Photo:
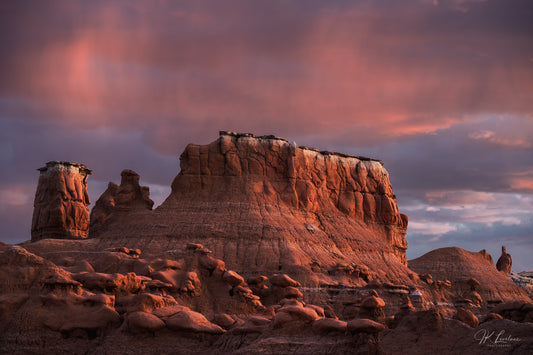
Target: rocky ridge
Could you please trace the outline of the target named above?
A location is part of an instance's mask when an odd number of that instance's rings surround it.
[[[452,310],[441,308],[421,309],[412,305],[417,295],[404,294],[401,309],[395,313],[386,312],[385,289],[365,289],[353,302],[356,312],[346,317],[336,314],[330,307],[305,301],[298,281],[285,274],[258,275],[249,279],[227,268],[225,262],[212,256],[211,252],[198,243],[188,243],[183,249],[169,251],[159,257],[145,257],[141,250],[124,247],[114,247],[98,251],[73,250],[65,252],[40,250],[41,257],[19,246],[4,246],[0,256],[0,352],[5,353],[76,353],[80,352],[116,354],[139,353],[155,354],[169,352],[180,354],[268,354],[425,353],[438,350],[443,353],[463,353],[483,354],[490,350],[493,343],[479,344],[478,332],[508,331],[516,340],[505,344],[506,350],[524,353],[533,348],[533,342],[530,335],[533,330],[533,303],[523,301],[505,302],[489,309],[468,305]],[[47,242],[42,241],[31,245],[37,250]],[[73,242],[86,244],[88,240]]]
[[[427,253],[420,257],[409,261],[409,268],[416,272],[434,290],[444,290],[450,294],[441,299],[441,303],[446,299],[458,306],[465,304],[485,304],[496,305],[502,302],[516,300],[531,301],[525,291],[514,284],[505,273],[497,270],[494,265],[492,257],[484,250],[476,253],[455,247],[437,249]],[[447,285],[441,283],[440,287],[438,280],[447,280],[451,283]]]
[[[475,254],[456,247],[439,249],[407,263],[405,259],[407,216],[399,214],[386,170],[379,160],[302,147],[278,137],[221,132],[218,140],[206,146],[189,145],[180,158],[181,171],[173,181],[170,197],[154,211],[148,188],[140,185],[140,176],[128,169],[122,172],[120,186],[111,182],[91,212],[90,239],[44,239],[16,246],[0,245],[0,352],[76,353],[81,348],[93,353],[160,352],[211,354],[406,353],[442,352],[483,354],[491,350],[492,341],[482,345],[477,338],[480,332],[496,332],[505,327],[516,339],[505,345],[508,351],[525,352],[533,348],[530,337],[533,305],[526,294],[495,268],[491,257],[484,251]],[[65,211],[78,201],[63,199]],[[64,219],[56,223],[63,229]]]

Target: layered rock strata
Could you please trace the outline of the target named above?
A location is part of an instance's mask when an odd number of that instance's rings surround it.
[[[89,228],[89,211],[88,207],[90,203],[87,191],[87,177],[93,172],[82,164],[59,161],[50,161],[45,166],[39,169],[40,175],[35,198],[31,232],[32,242],[46,238],[86,238]]]
[[[153,211],[143,208],[118,209],[108,208],[106,213],[100,206],[108,204],[114,193],[108,190],[97,203],[92,216],[106,215],[106,219],[92,218],[91,235],[102,240],[115,239],[133,245],[149,252],[174,249],[184,243],[184,238],[206,245],[216,256],[224,259],[229,266],[247,276],[253,272],[270,274],[281,271],[299,278],[307,286],[329,285],[335,287],[334,282],[361,286],[376,278],[394,284],[408,280],[410,272],[405,266],[407,216],[399,213],[387,171],[378,160],[302,147],[278,137],[222,132],[217,140],[207,145],[188,145],[180,158],[181,171],[172,183],[172,192],[163,204]]]
[[[207,201],[241,202],[246,201],[290,208],[313,213],[328,214],[342,214],[360,222],[383,227],[387,243],[392,247],[395,254],[401,261],[405,262],[407,216],[399,213],[388,174],[379,160],[297,146],[283,139],[270,136],[256,136],[222,131],[218,140],[206,146],[189,144],[180,158],[181,171],[172,184],[172,193],[164,207],[170,207],[184,198],[195,198]]]

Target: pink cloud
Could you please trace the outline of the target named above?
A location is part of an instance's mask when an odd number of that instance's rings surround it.
[[[360,4],[347,9],[318,9],[298,18],[295,13],[277,14],[270,23],[261,18],[256,9],[248,7],[222,9],[224,16],[215,16],[215,9],[198,5],[187,9],[161,2],[153,9],[143,3],[137,3],[127,10],[113,3],[102,4],[65,38],[46,41],[40,49],[16,58],[21,74],[13,85],[18,96],[38,102],[50,119],[87,127],[109,126],[148,129],[162,150],[174,149],[172,138],[178,134],[178,127],[187,127],[192,131],[215,125],[256,130],[311,133],[321,131],[344,131],[359,128],[353,132],[374,132],[374,139],[430,133],[471,119],[477,114],[487,112],[532,112],[533,104],[525,94],[533,89],[533,74],[529,65],[517,61],[521,39],[514,38],[516,46],[509,49],[508,37],[479,37],[476,32],[437,32],[411,6],[398,7],[395,13],[381,11],[378,5]],[[277,26],[277,21],[288,28],[287,32],[270,34],[266,25]],[[528,146],[528,141],[502,139],[497,144]],[[506,56],[496,62],[495,55],[501,56],[500,48],[507,48]],[[425,9],[429,18],[439,13]],[[395,27],[394,20],[406,26]],[[26,83],[18,84],[22,76]],[[356,137],[365,140],[366,134]]]
[[[513,189],[522,190],[529,191],[527,192],[533,193],[533,177],[528,177],[530,178],[512,178],[511,181],[511,185]]]

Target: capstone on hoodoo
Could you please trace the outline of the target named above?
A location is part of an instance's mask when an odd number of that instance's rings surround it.
[[[36,241],[47,238],[74,239],[86,238],[89,230],[89,211],[88,206],[90,202],[87,190],[87,177],[93,173],[83,164],[60,161],[50,161],[43,167],[39,169],[40,175],[35,196],[31,233],[31,240]]]

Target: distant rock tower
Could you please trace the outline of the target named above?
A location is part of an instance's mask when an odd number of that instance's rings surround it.
[[[111,221],[115,221],[126,214],[136,210],[152,210],[154,202],[150,198],[149,188],[144,186],[140,186],[140,177],[136,172],[127,169],[122,171],[121,176],[121,182],[120,186],[112,182],[109,183],[107,189],[96,202],[92,210],[90,217],[90,232],[89,237],[93,237],[99,235]]]
[[[79,239],[86,238],[89,228],[89,211],[88,207],[90,203],[87,191],[87,177],[93,172],[82,164],[60,161],[47,162],[45,167],[39,168],[40,174],[37,190],[35,195],[31,234],[31,240],[36,241],[47,238],[70,239]]]
[[[502,253],[496,264],[496,268],[500,271],[503,272],[508,275],[510,274],[512,265],[512,260],[511,255],[506,252],[506,247],[502,245]]]

